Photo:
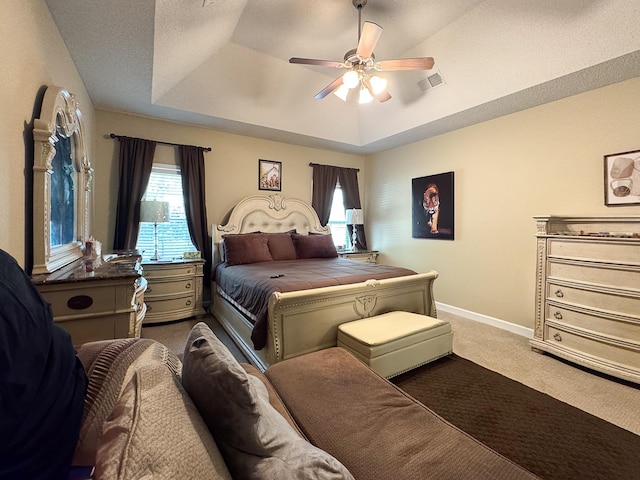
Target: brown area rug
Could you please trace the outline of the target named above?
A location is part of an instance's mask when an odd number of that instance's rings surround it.
[[[546,480],[591,479],[640,479],[640,437],[630,432],[547,395],[455,355],[451,355],[392,379],[392,382],[450,422],[531,472]]]

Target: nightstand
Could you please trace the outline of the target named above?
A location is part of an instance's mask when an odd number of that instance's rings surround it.
[[[201,259],[183,259],[170,261],[144,261],[143,266],[143,276],[148,280],[148,286],[144,298],[147,308],[144,324],[161,323],[188,318],[195,316],[201,316],[205,314],[202,304],[203,290],[203,270],[205,261]]]
[[[377,259],[379,252],[375,250],[357,251],[349,251],[345,250],[345,251],[338,252],[338,257],[363,262],[373,263],[377,263]]]

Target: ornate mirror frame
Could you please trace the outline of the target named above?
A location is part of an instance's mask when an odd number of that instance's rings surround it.
[[[60,87],[50,86],[45,90],[40,117],[34,120],[33,211],[33,265],[32,274],[50,273],[82,257],[83,253],[82,243],[90,237],[92,222],[92,189],[93,171],[87,155],[84,139],[84,131],[81,113],[74,95]],[[59,147],[57,165],[61,161],[66,165],[64,195],[73,194],[71,198],[66,198],[67,207],[61,206],[52,200],[52,185],[56,185],[57,179],[53,175],[61,175],[57,166],[54,170],[54,158],[56,158],[56,145],[64,139],[69,139],[70,151]],[[68,232],[63,243],[52,238],[52,219],[67,216],[67,230],[72,228],[73,232]],[[73,213],[69,212],[69,206],[73,206]],[[63,154],[66,158],[59,159]]]

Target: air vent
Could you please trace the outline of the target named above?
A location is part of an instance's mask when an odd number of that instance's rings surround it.
[[[442,76],[439,71],[435,71],[435,72],[431,74],[424,79],[418,82],[418,85],[423,92],[428,91],[445,84],[445,82]]]

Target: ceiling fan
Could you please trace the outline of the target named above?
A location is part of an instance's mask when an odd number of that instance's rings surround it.
[[[347,69],[346,73],[339,77],[315,95],[315,99],[323,99],[332,92],[345,101],[351,90],[357,88],[359,92],[359,103],[368,103],[374,98],[381,102],[389,100],[391,96],[386,89],[387,81],[372,72],[382,71],[415,70],[429,70],[433,68],[434,62],[433,57],[408,58],[377,61],[373,52],[382,33],[382,27],[372,22],[361,22],[361,15],[362,9],[366,4],[368,0],[352,0],[353,5],[358,11],[358,45],[356,49],[349,50],[344,56],[344,62],[293,57],[289,59],[289,63],[322,66]]]

